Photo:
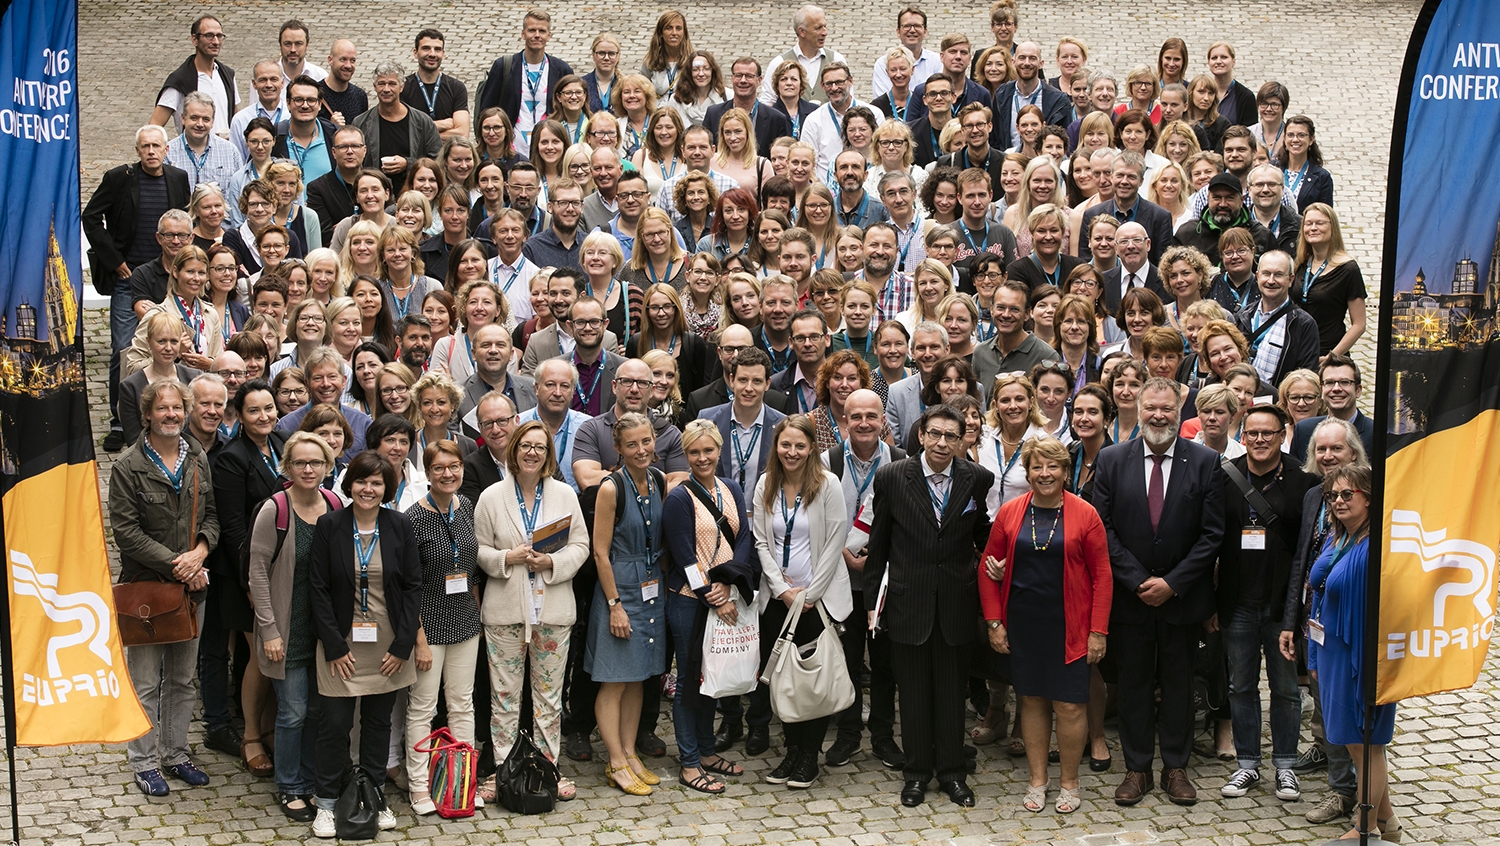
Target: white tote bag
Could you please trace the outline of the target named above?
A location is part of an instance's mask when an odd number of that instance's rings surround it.
[[[768,685],[773,712],[785,723],[799,723],[839,713],[850,706],[855,698],[855,689],[850,678],[838,632],[820,601],[816,606],[824,627],[817,640],[799,647],[792,642],[803,607],[801,602],[794,602],[767,665],[766,673],[761,680]]]
[[[701,674],[699,690],[701,695],[716,698],[738,696],[750,693],[756,686],[756,675],[759,664],[759,628],[758,617],[740,597],[737,591],[732,591],[737,614],[737,625],[726,624],[714,610],[709,611],[703,640]]]

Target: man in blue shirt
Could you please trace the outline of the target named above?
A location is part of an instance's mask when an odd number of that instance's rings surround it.
[[[559,179],[552,185],[548,204],[552,223],[550,227],[529,238],[523,248],[523,256],[542,267],[570,267],[582,271],[579,256],[580,239],[577,231],[582,212],[583,191],[580,185],[572,179],[564,177]]]

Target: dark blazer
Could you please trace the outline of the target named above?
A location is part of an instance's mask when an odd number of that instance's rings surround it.
[[[519,51],[509,56],[498,58],[493,62],[486,78],[477,91],[474,111],[476,115],[491,106],[498,106],[510,117],[512,124],[516,124],[522,103],[522,82],[524,78],[524,53]],[[574,72],[570,65],[556,56],[546,53],[547,71],[547,89],[549,93],[555,91],[558,80]]]
[[[1299,422],[1295,427],[1290,450],[1293,457],[1299,462],[1305,461],[1313,432],[1317,425],[1327,415],[1319,415]],[[1358,432],[1365,448],[1367,456],[1373,456],[1373,444],[1374,424],[1372,419],[1366,416],[1361,411],[1357,411],[1351,422]]]
[[[1333,177],[1325,167],[1310,164],[1298,187],[1295,197],[1298,213],[1303,213],[1312,202],[1321,202],[1332,205],[1334,193]]]
[[[273,145],[272,156],[279,159],[290,159],[288,140],[290,132],[290,119],[281,122],[276,128],[276,137]],[[330,169],[337,170],[337,164],[335,160],[333,146],[335,134],[339,127],[328,120],[318,116],[317,120],[321,128]]]
[[[727,516],[732,513],[740,515],[732,551],[732,558],[708,570],[708,583],[693,593],[705,600],[710,584],[719,583],[737,587],[744,601],[750,602],[760,580],[760,566],[745,495],[734,479],[726,477],[720,480],[728,487],[732,499],[720,512]],[[696,497],[688,485],[683,483],[669,492],[663,506],[664,539],[670,554],[671,568],[667,573],[667,589],[676,592],[687,585],[686,568],[698,562]],[[690,650],[691,658],[701,660],[701,635],[696,641],[697,649]],[[705,605],[699,609],[700,615],[706,614],[709,608]],[[714,499],[709,488],[709,500]]]
[[[683,418],[684,422],[696,419],[705,411],[731,401],[726,380],[721,376],[698,390],[692,392],[684,402]],[[787,414],[789,399],[784,393],[774,390],[767,390],[763,397],[763,402],[769,407],[783,414]]]
[[[678,338],[682,348],[677,356],[678,378],[680,393],[690,394],[707,384],[710,355],[706,341],[694,332],[688,331]],[[639,348],[642,342],[643,335],[638,333],[627,339],[625,347],[627,357],[638,358],[643,354]]]
[[[1178,436],[1174,448],[1173,463],[1157,532],[1151,531],[1146,489],[1144,438],[1137,438],[1102,449],[1096,461],[1093,504],[1105,523],[1115,584],[1111,623],[1140,623],[1158,619],[1171,624],[1186,624],[1204,621],[1215,612],[1213,574],[1224,529],[1223,485],[1217,452]],[[1177,594],[1154,609],[1136,596],[1139,586],[1153,576],[1165,579]]]
[[[1258,334],[1252,330],[1254,316],[1260,309],[1260,303],[1252,304],[1234,315],[1234,321],[1250,344],[1252,362],[1259,343],[1269,332],[1276,319],[1286,322],[1283,351],[1273,376],[1269,381],[1271,385],[1278,387],[1287,374],[1297,369],[1316,369],[1319,355],[1319,333],[1316,321],[1304,310],[1289,299],[1276,314],[1281,316],[1262,325],[1262,332]]]
[[[770,378],[768,395],[772,392],[777,392],[786,397],[786,406],[784,411],[787,415],[798,413],[799,409],[793,393],[794,378],[798,368],[797,359],[793,357],[791,365],[779,373],[775,374]],[[815,373],[813,379],[815,384]]]
[[[356,596],[359,588],[354,542],[354,509],[350,507],[330,512],[319,518],[315,528],[309,577],[314,631],[324,648],[324,659],[331,661],[342,657],[350,651],[345,639],[351,633]],[[388,651],[391,656],[405,661],[410,658],[420,624],[419,617],[422,571],[418,548],[409,517],[393,509],[379,508],[377,518],[386,609],[394,637]]]
[[[928,117],[924,117],[910,122],[910,128],[913,139],[914,164],[920,167],[924,167],[935,162],[939,156],[938,142],[940,138],[940,130],[934,130]]]
[[[334,170],[314,180],[306,185],[307,205],[318,215],[323,245],[331,244],[334,230],[340,221],[358,212],[353,185],[344,181],[335,166]]]
[[[755,111],[753,119],[757,149],[763,155],[769,152],[772,144],[777,138],[791,135],[791,125],[787,115],[776,108],[768,108],[761,104]],[[724,113],[735,106],[732,99],[709,107],[706,112],[703,124],[712,134],[716,144],[718,125]]]
[[[1300,637],[1303,606],[1303,588],[1312,565],[1321,553],[1323,543],[1332,532],[1332,514],[1326,514],[1320,480],[1315,480],[1315,484],[1306,491],[1302,504],[1301,522],[1286,590],[1281,630],[1295,632]],[[1326,534],[1320,532],[1320,515],[1324,515],[1330,524]]]
[[[874,513],[863,582],[865,596],[878,596],[882,579],[890,572],[882,623],[894,643],[921,646],[940,628],[944,642],[956,646],[974,641],[980,608],[977,574],[977,555],[986,544],[990,528],[985,501],[995,476],[988,470],[965,459],[954,458],[949,500],[941,526],[936,519],[920,456],[910,457],[878,469],[874,483]]]
[[[1050,284],[1044,272],[1037,263],[1029,255],[1010,262],[1006,269],[1007,278],[1025,283],[1033,290],[1043,284]],[[1073,269],[1087,261],[1065,253],[1059,253],[1059,271],[1057,275],[1058,281],[1064,283],[1061,287],[1065,287],[1066,280]]]
[[[216,500],[220,521],[220,542],[216,553],[221,563],[215,576],[233,578],[244,590],[248,590],[247,574],[241,573],[239,564],[241,548],[246,543],[260,507],[272,494],[280,490],[279,474],[273,473],[241,427],[240,434],[230,441],[213,457],[212,469]],[[269,437],[276,456],[281,456],[287,434],[274,430]]]
[[[807,117],[819,108],[823,103],[800,99],[798,105],[798,134]],[[791,128],[791,116],[779,97],[772,104],[773,109],[781,113],[787,121],[787,135],[792,135]],[[767,153],[770,147],[766,147]]]
[[[698,418],[710,420],[718,429],[724,444],[721,452],[716,475],[729,479],[733,479],[731,428],[733,420],[733,404],[727,402],[718,406],[701,411]],[[763,472],[767,466],[773,438],[772,431],[787,416],[766,404],[764,423],[757,445],[758,458],[756,464]]]
[[[1258,110],[1254,93],[1246,86],[1237,80],[1232,81],[1225,99],[1234,103],[1235,119],[1232,124],[1249,127],[1254,125],[1258,120]]]
[[[1016,143],[1011,133],[1012,111],[1016,90],[1016,81],[1003,83],[996,91],[991,102],[993,117],[992,121],[991,146],[1007,151]],[[1041,99],[1040,103],[1045,125],[1070,126],[1075,116],[1070,96],[1043,82],[1041,86]]]
[[[1173,243],[1173,218],[1170,212],[1157,205],[1146,200],[1144,196],[1137,196],[1133,220],[1144,227],[1151,241],[1148,264],[1157,265],[1166,249]],[[1092,219],[1102,214],[1116,215],[1117,209],[1114,199],[1094,206],[1084,213],[1079,231],[1087,232]],[[1086,261],[1091,260],[1091,252],[1085,238],[1079,238],[1079,257]]]
[[[991,199],[999,199],[1005,195],[1001,181],[1001,176],[1006,153],[1001,148],[989,147],[983,161],[976,161],[970,155],[967,147],[959,151],[939,157],[936,162],[936,167],[951,167],[961,172],[970,167],[976,167],[984,170],[990,175],[992,188]]]
[[[82,224],[92,252],[91,266],[95,288],[101,294],[112,294],[117,281],[122,281],[114,271],[125,259],[136,233],[137,215],[140,199],[139,181],[140,163],[136,162],[112,168],[105,173],[82,213]],[[185,210],[192,191],[185,170],[163,163],[170,208]]]
[[[470,412],[474,411],[483,397],[492,390],[477,372],[469,376],[460,387],[462,395],[459,405],[458,414],[462,434],[476,441],[482,440],[481,434],[476,427],[472,427],[467,419]],[[509,390],[514,394],[513,404],[518,415],[535,408],[537,404],[534,381],[531,377],[516,373],[507,372]]]
[[[1191,246],[1203,253],[1214,266],[1222,266],[1218,245],[1219,238],[1226,229],[1238,227],[1247,229],[1255,242],[1256,259],[1276,245],[1276,239],[1266,227],[1259,223],[1247,208],[1230,226],[1220,227],[1212,224],[1209,211],[1206,207],[1202,216],[1197,220],[1186,221],[1173,233],[1172,242],[1176,245]]]
[[[991,102],[991,97],[987,88],[970,78],[965,77],[963,90],[957,91],[957,95],[950,108],[953,109],[953,116],[965,106],[973,102],[978,102],[988,106]],[[919,118],[927,117],[929,113],[925,103],[925,81],[911,87],[911,98],[906,117],[907,122],[914,121]]]
[[[1118,314],[1120,303],[1123,296],[1119,289],[1124,271],[1119,264],[1104,274],[1104,301],[1106,309],[1112,316]],[[1155,263],[1149,261],[1144,267],[1146,280],[1144,286],[1156,294],[1164,303],[1170,301],[1169,296],[1161,279]]]
[[[464,476],[459,492],[473,501],[477,501],[481,493],[489,487],[501,481],[501,475],[487,447],[481,446],[463,458]]]

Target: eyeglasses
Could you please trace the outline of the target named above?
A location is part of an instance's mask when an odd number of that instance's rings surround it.
[[[573,208],[580,207],[583,203],[579,200],[567,200],[553,199],[551,201],[552,205],[562,208]]]
[[[600,58],[616,58],[620,55],[618,51],[593,50],[593,55]]]
[[[836,288],[820,288],[811,290],[810,294],[813,298],[836,297],[839,293],[840,289]]]
[[[1275,439],[1276,437],[1284,434],[1283,430],[1244,430],[1242,433],[1242,440],[1249,442],[1268,442]]]
[[[333,149],[337,151],[352,151],[364,149],[366,145],[358,142],[354,142],[350,143],[336,144]]]
[[[1240,258],[1245,257],[1251,254],[1251,250],[1244,248],[1237,248],[1235,249],[1221,251],[1221,256],[1228,258]]]
[[[673,313],[676,309],[676,307],[670,304],[658,304],[654,305],[648,306],[648,312],[655,314],[666,314]]]
[[[645,191],[627,191],[625,192],[617,192],[617,198],[622,199],[639,200],[647,198],[649,196],[649,192]]]
[[[172,242],[181,242],[191,240],[192,233],[168,233],[162,232],[157,235],[164,240]]]
[[[732,358],[742,351],[752,348],[750,346],[736,345],[724,345],[720,344],[718,348],[720,351],[728,354]]]
[[[576,328],[585,328],[583,329],[597,328],[603,326],[605,321],[602,319],[595,318],[593,319],[570,319],[570,323]]]
[[[462,473],[462,464],[455,462],[432,466],[429,470],[429,475],[434,476],[445,476],[458,475]]]
[[[313,470],[322,470],[328,463],[319,458],[318,460],[295,460],[290,463],[291,468],[296,471]]]
[[[958,443],[962,441],[963,436],[956,432],[926,430],[922,433],[924,437],[936,442],[954,443]]]
[[[889,149],[896,149],[906,146],[909,142],[905,139],[881,139],[876,143],[881,147]]]
[[[647,379],[634,379],[622,377],[617,377],[614,381],[617,386],[623,389],[628,389],[632,388],[645,389],[651,386],[653,380]]]
[[[320,324],[325,322],[325,317],[317,314],[307,314],[299,316],[297,323],[300,324]]]
[[[221,33],[199,33],[196,37],[206,40],[217,40],[221,41],[225,39],[226,35],[220,32]]]
[[[282,388],[277,391],[277,398],[291,399],[308,396],[306,388]]]
[[[617,131],[609,130],[595,130],[588,133],[589,137],[599,139],[618,139],[619,135]]]
[[[1322,383],[1324,387],[1339,387],[1347,389],[1356,387],[1358,384],[1355,380],[1349,379],[1325,379]]]
[[[248,371],[244,369],[224,369],[215,371],[221,377],[232,379],[245,379],[248,375]]]
[[[287,99],[292,105],[305,106],[315,105],[320,102],[320,98],[316,97],[295,97]]]
[[[794,343],[801,344],[810,344],[819,342],[825,340],[825,335],[821,333],[813,334],[793,335],[791,339]]]
[[[1357,489],[1346,489],[1328,492],[1324,498],[1328,503],[1346,502],[1350,502],[1356,493],[1363,494],[1367,492]]]
[[[935,99],[945,99],[954,96],[951,90],[926,90],[924,93],[924,99],[928,98]]]
[[[518,418],[515,414],[508,416],[479,421],[481,429],[489,429],[506,426]]]
[[[1319,398],[1316,394],[1289,394],[1286,400],[1290,403],[1301,404],[1309,404],[1317,402]]]
[[[546,454],[548,444],[521,443],[517,445],[518,452],[523,452],[535,455]]]
[[[733,80],[744,81],[754,80],[758,78],[758,75],[753,73],[734,73],[730,76]]]
[[[982,271],[974,274],[974,280],[1005,280],[1005,273],[1002,271]]]
[[[385,397],[394,397],[409,394],[409,388],[403,385],[381,388],[379,392],[380,396]]]
[[[1116,239],[1116,246],[1127,246],[1142,245],[1146,243],[1147,239],[1142,237],[1128,237]]]

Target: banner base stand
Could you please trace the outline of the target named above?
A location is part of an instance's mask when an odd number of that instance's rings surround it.
[[[1395,846],[1389,841],[1385,841],[1373,833],[1368,839],[1361,840],[1360,838],[1342,839],[1335,839],[1324,842],[1324,846],[1349,846],[1352,844],[1364,844],[1364,846]]]

